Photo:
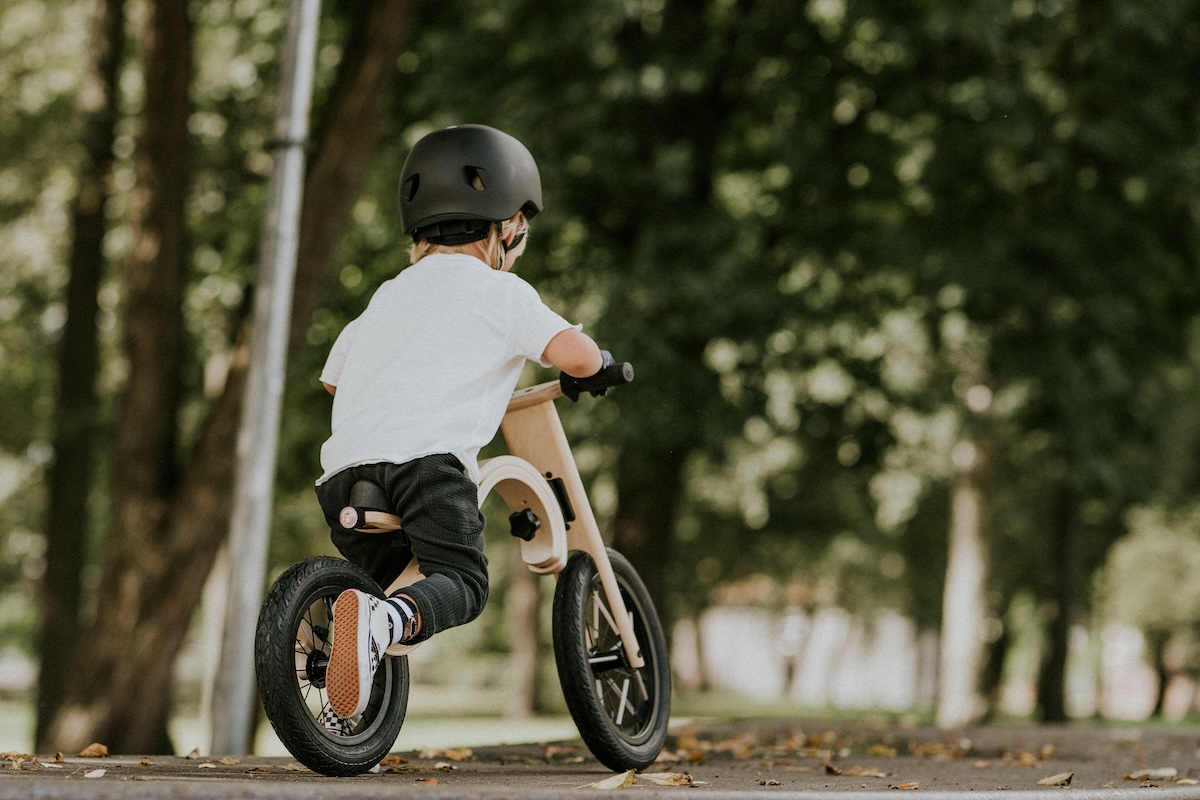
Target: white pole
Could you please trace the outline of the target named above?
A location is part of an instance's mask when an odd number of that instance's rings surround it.
[[[211,752],[215,755],[245,755],[249,749],[253,724],[255,626],[264,586],[281,406],[298,237],[320,0],[291,0],[274,133],[275,160],[269,183],[258,279],[255,296],[252,340],[245,397],[237,448],[237,469],[229,547],[230,570],[221,654],[210,716],[213,722]]]

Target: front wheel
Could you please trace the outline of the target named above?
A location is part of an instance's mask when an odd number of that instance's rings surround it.
[[[302,764],[325,776],[348,776],[360,774],[379,764],[391,749],[403,723],[407,707],[409,680],[407,657],[385,657],[376,673],[369,702],[362,715],[344,721],[330,709],[325,681],[332,641],[332,604],[344,590],[352,588],[382,597],[377,584],[361,569],[341,559],[323,556],[305,560],[289,568],[271,587],[261,609],[257,626],[255,663],[258,686],[266,714],[281,742]]]
[[[670,713],[670,675],[666,643],[654,606],[643,583],[629,561],[610,548],[607,553],[645,663],[639,670],[630,667],[593,559],[582,551],[573,554],[558,580],[553,607],[553,636],[556,664],[566,703],[583,740],[601,763],[615,771],[641,769],[653,763],[665,743]]]

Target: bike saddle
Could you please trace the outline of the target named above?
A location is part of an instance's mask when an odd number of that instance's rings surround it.
[[[391,501],[384,490],[375,483],[367,480],[358,480],[351,488],[348,505],[342,509],[339,515],[339,524],[343,529],[369,533],[384,532],[400,528],[402,522],[392,511]]]

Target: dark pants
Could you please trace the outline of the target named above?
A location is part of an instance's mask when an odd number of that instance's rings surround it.
[[[484,519],[478,507],[477,488],[456,457],[445,453],[420,458],[404,464],[376,463],[345,469],[316,487],[317,496],[331,530],[332,541],[344,558],[366,570],[385,590],[415,556],[425,577],[402,591],[415,601],[421,615],[421,631],[414,641],[424,640],[438,631],[474,620],[482,611],[488,595],[488,576],[483,537]],[[384,488],[403,524],[403,533],[362,533],[342,530],[336,522],[341,509],[348,504],[352,484],[365,478]]]

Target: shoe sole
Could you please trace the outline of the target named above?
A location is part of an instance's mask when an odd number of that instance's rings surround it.
[[[357,714],[361,693],[358,651],[359,599],[355,592],[346,592],[335,601],[333,622],[334,640],[328,667],[326,685],[330,707],[340,718],[347,719]]]

